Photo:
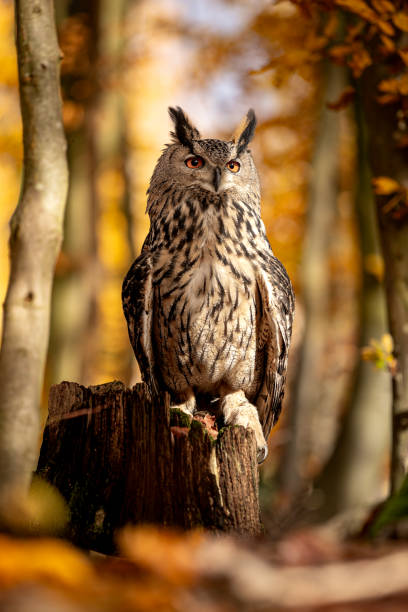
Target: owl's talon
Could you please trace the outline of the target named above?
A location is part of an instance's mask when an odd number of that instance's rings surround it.
[[[266,445],[261,448],[258,449],[257,454],[257,460],[258,464],[260,464],[264,462],[268,455],[268,449],[267,445]]]

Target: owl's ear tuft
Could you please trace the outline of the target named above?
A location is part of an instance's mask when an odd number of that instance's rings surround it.
[[[256,124],[257,123],[255,114],[253,109],[249,109],[248,113],[241,122],[235,131],[232,139],[237,145],[237,156],[239,156],[248,145],[252,139],[254,135]]]
[[[192,141],[200,139],[200,132],[193,126],[184,112],[180,107],[172,108],[174,107],[169,107],[169,113],[175,127],[175,131],[171,132],[171,136],[185,146],[190,148],[192,144]]]

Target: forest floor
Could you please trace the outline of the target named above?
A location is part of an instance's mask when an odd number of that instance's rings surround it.
[[[404,611],[408,609],[408,546],[397,541],[372,544],[362,540],[342,542],[325,526],[293,531],[275,543],[266,536],[248,539],[230,536],[216,536],[199,531],[183,532],[146,526],[125,528],[117,534],[118,556],[114,557],[81,551],[62,539],[50,538],[19,538],[7,535],[0,536],[0,611],[33,612],[153,611],[230,612],[235,610],[262,611],[270,610],[307,611]]]

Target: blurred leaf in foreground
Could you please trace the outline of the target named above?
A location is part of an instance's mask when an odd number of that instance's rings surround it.
[[[374,339],[371,340],[369,346],[366,346],[361,349],[362,360],[373,362],[378,369],[389,370],[393,376],[396,372],[397,362],[393,354],[394,345],[392,336],[389,334],[384,334],[379,341]]]
[[[4,588],[33,581],[69,588],[79,587],[87,584],[94,575],[93,568],[84,555],[68,543],[54,539],[16,539],[6,536],[0,536],[0,587]]]
[[[195,561],[196,553],[204,538],[203,534],[197,530],[185,533],[169,529],[164,530],[156,527],[146,525],[143,529],[139,528],[128,527],[121,531],[118,538],[120,549],[125,555],[130,560],[146,570],[160,576],[172,584],[187,584],[195,579]]]
[[[8,499],[8,503],[3,505],[0,521],[6,530],[19,534],[32,534],[53,535],[61,533],[64,529],[69,519],[69,511],[64,499],[57,489],[38,476],[34,476],[30,489],[28,494],[23,494],[19,491]]]

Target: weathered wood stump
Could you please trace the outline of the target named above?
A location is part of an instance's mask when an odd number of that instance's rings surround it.
[[[68,535],[79,545],[105,552],[114,551],[113,536],[115,530],[125,524],[155,523],[189,528],[200,527],[216,531],[233,531],[243,534],[258,534],[262,529],[259,512],[256,446],[253,432],[240,427],[225,427],[214,440],[200,422],[170,408],[168,395],[152,399],[142,383],[129,390],[120,381],[88,388],[72,382],[63,382],[50,388],[49,413],[43,440],[37,473],[58,489],[67,501],[71,516]]]

